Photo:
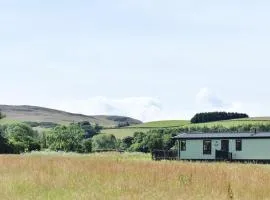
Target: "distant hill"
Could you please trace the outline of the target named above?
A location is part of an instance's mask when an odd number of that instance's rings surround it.
[[[63,111],[48,108],[33,106],[24,105],[20,106],[6,105],[0,105],[0,111],[7,116],[3,121],[6,122],[12,121],[43,122],[51,122],[59,124],[67,124],[73,122],[88,121],[92,123],[97,123],[102,126],[106,127],[110,127],[117,126],[118,123],[127,122],[131,125],[139,124],[143,123],[141,121],[128,117],[123,116],[97,115],[89,116],[87,115],[71,113]]]

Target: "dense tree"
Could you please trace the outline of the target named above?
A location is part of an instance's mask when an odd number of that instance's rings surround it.
[[[236,113],[218,112],[206,112],[204,113],[199,113],[195,114],[195,116],[191,119],[191,123],[200,123],[216,121],[224,120],[235,119],[244,118],[246,118],[250,117],[246,114],[242,113]]]
[[[81,152],[83,148],[82,144],[84,137],[84,130],[79,126],[75,124],[72,124],[68,126],[58,126],[56,127],[47,134],[47,144],[50,150],[60,151],[58,150],[69,152],[67,151]]]
[[[125,137],[121,140],[120,149],[125,150],[129,149],[132,144],[134,138],[130,136],[126,136],[128,137]]]
[[[7,126],[7,127],[5,130],[5,134],[7,138],[10,145],[12,146],[13,150],[14,153],[18,153],[35,150],[40,150],[40,145],[38,139],[38,135],[36,131],[35,131],[29,126],[25,124],[21,123],[15,123]]]
[[[92,139],[92,145],[93,151],[106,150],[111,150],[116,149],[117,145],[117,141],[114,135],[110,134],[111,135],[102,134],[101,134],[94,136]]]
[[[85,138],[91,138],[96,135],[100,133],[100,130],[103,128],[97,124],[93,125],[90,122],[86,121],[82,121],[84,122],[79,122],[78,125],[84,130],[85,134]]]

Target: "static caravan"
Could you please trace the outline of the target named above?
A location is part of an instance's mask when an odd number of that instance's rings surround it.
[[[270,163],[270,132],[265,133],[188,133],[180,134],[173,139],[176,139],[178,159],[187,160],[218,160],[241,161],[246,161],[265,162]]]

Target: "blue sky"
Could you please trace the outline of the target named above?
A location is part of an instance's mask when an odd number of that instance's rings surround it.
[[[268,88],[270,69],[270,25],[269,1],[201,1],[197,0],[189,1],[172,0],[168,1],[154,0],[95,0],[87,1],[49,0],[45,1],[31,0],[0,0],[0,67],[1,71],[0,104],[23,104],[44,106],[87,114],[107,114],[126,115],[146,121],[165,119],[187,119],[197,112],[219,110],[246,112],[252,116],[270,116],[270,92]]]

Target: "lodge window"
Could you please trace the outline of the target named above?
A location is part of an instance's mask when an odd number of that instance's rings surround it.
[[[237,141],[236,139],[236,151],[242,151],[242,140],[238,139]]]
[[[186,140],[181,140],[180,143],[181,147],[181,151],[186,151]]]
[[[211,144],[211,140],[203,140],[203,154],[211,154],[211,150],[212,146]]]

